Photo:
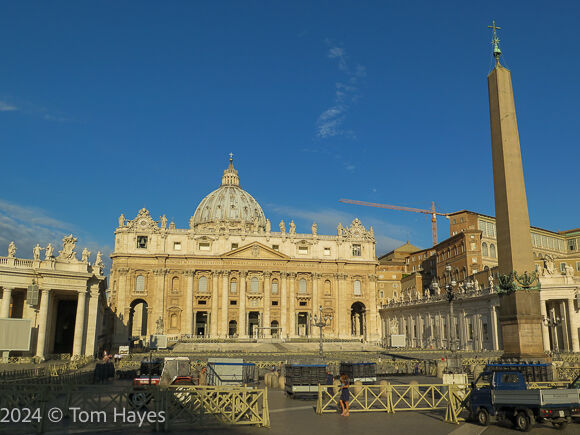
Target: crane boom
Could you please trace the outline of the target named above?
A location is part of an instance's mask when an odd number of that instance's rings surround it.
[[[354,200],[346,199],[340,199],[339,202],[358,205],[366,206],[389,209],[414,212],[431,215],[432,227],[433,246],[437,245],[438,241],[437,232],[437,215],[447,217],[451,214],[447,213],[443,213],[435,211],[435,205],[432,201],[432,209],[430,210],[408,207],[383,204]]]

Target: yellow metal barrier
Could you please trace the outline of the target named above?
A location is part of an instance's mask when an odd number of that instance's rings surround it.
[[[365,385],[349,388],[350,393],[349,406],[350,412],[383,412],[394,413],[398,411],[417,411],[439,409],[447,409],[449,414],[449,421],[456,422],[461,408],[459,404],[463,402],[467,394],[467,386],[463,385],[429,384],[405,385],[395,385],[386,384],[382,385]],[[332,386],[319,385],[316,412],[318,414],[337,412],[340,390]],[[451,406],[449,398],[452,397]],[[355,393],[355,389],[360,390]]]

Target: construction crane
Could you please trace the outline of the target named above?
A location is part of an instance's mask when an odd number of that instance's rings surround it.
[[[438,241],[437,232],[437,216],[444,216],[449,219],[450,213],[445,213],[437,212],[435,208],[435,204],[433,200],[432,205],[432,209],[430,210],[421,209],[408,207],[391,205],[374,203],[367,202],[355,200],[345,199],[340,199],[339,202],[358,205],[366,206],[389,209],[407,211],[421,213],[428,215],[431,215],[433,244],[433,246],[437,245]]]

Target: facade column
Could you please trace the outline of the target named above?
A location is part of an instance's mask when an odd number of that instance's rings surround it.
[[[118,288],[115,305],[116,315],[114,321],[114,344],[119,345],[126,345],[128,342],[128,337],[132,335],[132,331],[128,331],[128,327],[130,308],[130,303],[127,297],[127,286],[129,268],[120,268],[116,270],[118,279]]]
[[[496,307],[495,305],[491,305],[490,310],[491,337],[492,341],[492,350],[499,350],[499,335],[497,318]],[[545,311],[545,304],[541,304],[543,305]],[[547,342],[549,347],[549,339]],[[546,347],[546,341],[544,345]],[[547,334],[547,329],[546,332]]]
[[[220,271],[213,271],[212,290],[212,294],[211,311],[210,337],[215,338],[218,336],[218,310],[219,280],[219,276],[223,273]]]
[[[46,333],[47,329],[49,305],[51,293],[50,289],[42,289],[41,293],[41,297],[39,313],[38,328],[38,333],[36,351],[36,356],[44,360],[46,347]]]
[[[0,318],[9,318],[10,316],[11,295],[13,290],[14,289],[5,287],[3,288],[3,292],[2,305],[0,311]]]
[[[281,285],[280,308],[280,338],[287,337],[288,336],[287,319],[288,315],[287,310],[287,272],[280,272]]]
[[[365,316],[366,318],[366,337],[365,337],[367,341],[374,341],[379,339],[378,334],[378,326],[379,316],[377,307],[379,303],[377,296],[376,286],[376,282],[377,276],[371,273],[368,278],[368,294],[367,299],[371,301],[370,307],[367,307],[366,310],[369,314],[369,316]]]
[[[578,333],[578,325],[576,321],[576,316],[574,308],[574,299],[569,297],[567,301],[568,309],[568,319],[571,338],[572,350],[574,352],[579,352],[580,350],[579,340]]]
[[[296,273],[289,273],[289,307],[288,311],[289,321],[289,334],[291,338],[296,336],[296,324],[297,320],[296,316],[295,303],[296,298],[295,291]]]
[[[90,287],[88,307],[85,348],[84,354],[88,356],[95,356],[97,351],[96,347],[97,343],[96,339],[99,334],[100,328],[102,321],[99,310],[99,288],[98,283]]]
[[[220,321],[220,327],[219,336],[224,338],[228,338],[229,328],[228,306],[229,302],[229,277],[230,271],[223,271],[222,278],[221,306]]]
[[[312,317],[315,314],[319,315],[319,305],[321,305],[319,302],[319,284],[320,274],[318,273],[313,273],[312,276]]]
[[[240,271],[240,303],[239,307],[238,336],[241,338],[247,338],[248,336],[247,332],[246,315],[246,279],[247,275],[246,271]]]
[[[85,289],[78,292],[77,306],[76,313],[74,334],[73,349],[73,357],[82,355],[83,351],[83,346],[85,319],[86,295],[87,291]]]
[[[337,338],[347,337],[348,339],[350,336],[349,326],[347,323],[350,317],[349,312],[348,315],[344,304],[346,296],[346,274],[338,274],[337,309]]]
[[[263,323],[261,326],[268,328],[270,327],[270,320],[271,300],[270,302],[271,294],[271,272],[268,271],[264,273],[264,282],[263,315],[262,319]],[[262,329],[262,334],[267,337],[271,336],[271,329]]]
[[[155,269],[153,272],[157,282],[153,288],[149,287],[149,292],[153,291],[154,297],[152,311],[153,315],[152,318],[148,318],[148,335],[157,334],[156,326],[159,319],[162,319],[163,325],[161,333],[163,334],[166,330],[165,307],[165,287],[166,269]]]
[[[187,278],[186,297],[184,314],[183,325],[184,325],[183,330],[185,335],[193,336],[193,312],[192,314],[193,306],[194,280],[195,271],[191,270],[187,270],[185,274]]]

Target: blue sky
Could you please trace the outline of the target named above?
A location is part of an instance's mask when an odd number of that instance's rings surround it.
[[[579,157],[577,132],[580,100],[579,1],[476,2],[264,1],[196,2],[192,1],[38,2],[2,2],[0,18],[0,144],[2,151],[2,188],[0,192],[0,255],[11,239],[22,249],[16,255],[30,258],[32,244],[58,240],[71,231],[79,237],[79,246],[110,251],[119,213],[132,219],[141,207],[147,207],[155,218],[163,214],[183,228],[203,197],[218,186],[229,152],[233,152],[243,188],[252,193],[276,227],[280,219],[296,221],[298,231],[307,232],[315,219],[321,233],[334,233],[338,222],[349,223],[356,216],[376,230],[379,255],[408,239],[422,248],[431,244],[430,219],[424,215],[339,204],[340,197],[428,209],[433,199],[441,211],[471,210],[494,215],[487,87],[486,77],[493,64],[488,26],[494,18],[499,26],[504,63],[512,72],[532,225],[554,230],[579,227],[580,203],[577,199]],[[448,221],[440,220],[439,237],[448,236]]]

